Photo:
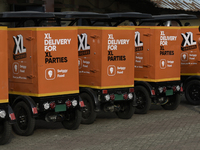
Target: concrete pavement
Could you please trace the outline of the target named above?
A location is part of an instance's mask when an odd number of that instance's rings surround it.
[[[88,125],[83,125],[81,124],[78,130],[67,130],[62,127],[61,123],[49,123],[42,121],[37,121],[35,131],[33,135],[27,137],[19,136],[13,133],[10,143],[0,147],[0,150],[56,150],[105,150],[173,150],[196,150],[200,149],[200,106],[189,105],[182,96],[182,101],[180,106],[176,110],[172,111],[163,110],[161,106],[152,106],[148,114],[142,115],[135,114],[131,119],[127,120],[118,119],[115,114],[109,113],[99,113],[94,124]]]

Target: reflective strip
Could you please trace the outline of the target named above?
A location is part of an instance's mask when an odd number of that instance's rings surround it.
[[[39,31],[54,30],[77,30],[77,27],[39,27],[31,28],[25,27],[27,28],[8,28],[8,31],[16,31],[14,30],[18,31],[16,30],[20,31],[27,30],[35,31]]]
[[[7,27],[0,27],[0,30],[7,30]]]
[[[78,26],[78,29],[84,29],[97,30],[135,30],[135,27],[130,26],[132,27],[129,26],[128,28],[128,26],[124,27],[126,26],[114,27],[95,27],[87,26],[89,27],[85,26],[84,27],[82,26]]]
[[[138,78],[134,78],[135,81],[144,81],[153,82],[157,82],[170,81],[180,80],[180,77],[176,78],[171,78],[157,79],[148,79]]]
[[[7,99],[0,99],[0,103],[8,103],[10,101]]]
[[[135,30],[136,30],[140,28],[144,28],[157,29],[181,29],[181,27],[175,27],[169,26],[171,27],[165,26],[153,26],[155,27],[149,26],[135,26]],[[130,27],[130,26],[129,25],[129,27]]]
[[[79,102],[80,107],[85,107],[84,102],[82,101]]]
[[[37,108],[35,107],[33,107],[32,110],[33,114],[38,114]]]
[[[15,114],[14,113],[10,113],[12,114],[9,114],[9,116],[11,120],[16,120]]]
[[[187,76],[196,75],[200,75],[200,73],[181,73],[181,75]]]
[[[187,28],[189,29],[194,28],[198,29],[200,27],[198,26],[182,26],[181,29],[184,28],[182,29]]]
[[[135,86],[133,85],[125,85],[111,86],[98,86],[84,85],[78,85],[81,87],[87,87],[97,89],[105,89],[118,88],[130,88]]]

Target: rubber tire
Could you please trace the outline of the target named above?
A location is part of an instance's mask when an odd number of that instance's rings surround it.
[[[165,103],[167,104],[161,105],[165,110],[173,110],[177,109],[178,105],[179,106],[181,99],[181,97],[179,93],[176,94],[172,96],[168,97],[169,98],[169,102]]]
[[[78,129],[79,126],[81,122],[81,118],[82,114],[80,110],[76,109],[77,110],[74,110],[73,114],[74,112],[73,116],[72,114],[73,120],[66,120],[62,121],[62,125],[63,125],[65,129],[71,130],[75,130]],[[75,113],[75,117],[74,115]]]
[[[32,134],[33,134],[35,125],[35,118],[32,117],[32,112],[30,108],[25,102],[21,101],[22,102],[19,102],[15,105],[13,109],[16,117],[16,121],[18,121],[14,124],[13,125],[13,130],[14,130],[16,134],[24,136],[28,136]],[[19,121],[19,113],[20,107],[22,111],[23,110],[25,114],[24,114],[28,123],[23,130],[21,126],[20,128]]]
[[[94,110],[94,102],[90,96],[89,94],[85,93],[81,93],[80,95],[86,107],[86,109],[90,111],[88,115],[89,116],[84,116],[86,115],[83,110],[82,114],[82,118],[81,123],[84,124],[91,124],[95,121],[97,113],[96,115],[96,112]]]
[[[0,124],[1,127],[2,125],[2,128],[0,127],[0,145],[4,145],[5,144],[9,141],[11,136],[12,128],[8,121],[6,120],[4,120],[0,122],[1,126]]]
[[[146,88],[142,86],[137,86],[135,87],[136,101],[137,104],[135,112],[137,114],[146,114],[150,108],[151,104],[151,99],[149,94]],[[138,104],[139,97],[138,93],[139,95],[138,91],[139,92],[144,96],[146,102],[145,103],[143,107],[142,109]]]
[[[200,86],[200,81],[198,80],[193,80],[191,81],[186,84],[185,93],[186,100],[191,104],[196,105],[200,105],[200,94],[197,96],[199,99],[199,100],[192,99],[189,93],[190,88],[192,88],[192,85],[196,85]]]
[[[124,105],[125,109],[123,111],[121,110],[116,112],[116,115],[119,117],[117,118],[124,119],[130,119],[133,115],[135,112],[135,106],[133,106],[133,102],[131,101],[132,102],[125,101],[127,102],[123,102],[122,105]]]

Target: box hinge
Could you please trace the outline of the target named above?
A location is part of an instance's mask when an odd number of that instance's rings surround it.
[[[144,33],[143,35],[149,37],[153,35],[150,33]]]
[[[36,77],[35,76],[31,74],[27,76],[28,79],[32,79]]]
[[[25,39],[29,41],[30,41],[35,39],[36,38],[30,36]]]
[[[90,37],[96,39],[100,37],[97,35],[91,35]]]

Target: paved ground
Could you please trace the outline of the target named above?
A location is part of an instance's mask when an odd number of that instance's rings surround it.
[[[36,130],[32,136],[25,137],[19,136],[13,133],[12,139],[8,145],[0,146],[0,150],[48,150],[66,150],[64,149],[73,150],[118,150],[166,150],[196,150],[200,149],[200,106],[194,106],[190,105],[182,98],[181,105],[174,111],[168,111],[164,110],[159,106],[153,106],[148,114],[142,115],[134,115],[132,119],[126,120],[122,120],[117,118],[115,114],[103,113],[99,114],[94,124],[88,125],[80,125],[79,129],[72,131],[64,129],[60,123],[56,123],[52,124],[41,121],[36,121]]]

